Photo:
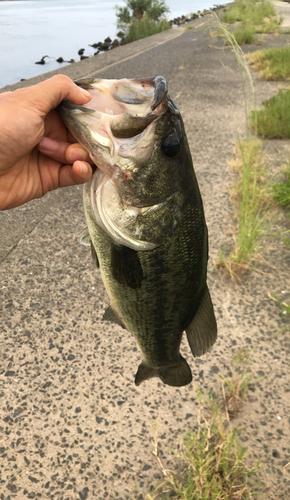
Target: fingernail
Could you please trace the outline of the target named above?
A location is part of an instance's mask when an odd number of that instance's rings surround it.
[[[87,174],[89,172],[89,168],[87,164],[82,162],[80,162],[80,172],[83,174]]]
[[[90,100],[92,99],[92,95],[86,90],[80,87],[78,87],[81,91],[85,97],[89,98]]]

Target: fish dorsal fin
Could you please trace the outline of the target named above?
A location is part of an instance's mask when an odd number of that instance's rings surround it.
[[[99,268],[99,262],[98,257],[96,251],[92,242],[91,243],[91,254],[93,262],[93,265],[97,268]]]
[[[128,247],[114,243],[111,243],[111,265],[113,277],[121,284],[126,285],[133,289],[140,288],[142,284],[143,276],[143,272],[138,253],[134,250]]]
[[[197,312],[189,325],[186,329],[187,338],[193,355],[194,357],[201,356],[210,349],[215,342],[217,337],[217,326],[213,306],[207,285]]]
[[[137,373],[135,377],[135,383],[138,387],[143,381],[150,379],[154,377],[159,377],[162,381],[164,383],[173,387],[179,387],[187,385],[192,381],[192,374],[189,366],[186,360],[180,355],[180,359],[178,363],[172,366],[164,367],[157,368],[148,366],[144,361],[139,365]]]
[[[85,246],[90,246],[91,244],[91,239],[89,233],[88,227],[86,227],[82,232],[80,235],[79,240],[80,243]]]
[[[113,309],[112,306],[109,306],[105,311],[102,320],[111,322],[119,325],[123,328],[125,328],[124,324],[123,323],[117,315]]]

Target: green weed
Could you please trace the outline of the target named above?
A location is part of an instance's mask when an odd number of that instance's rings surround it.
[[[234,418],[237,414],[239,412],[240,408],[247,398],[248,389],[250,384],[254,384],[262,378],[255,378],[253,372],[248,372],[244,371],[240,374],[236,373],[234,375],[226,377],[220,374],[223,382],[223,393],[224,405],[226,413],[229,419]]]
[[[240,162],[241,166],[238,170],[239,176],[233,191],[235,198],[237,214],[237,227],[234,239],[234,246],[228,255],[223,248],[220,252],[217,266],[226,270],[234,280],[238,280],[239,275],[246,271],[249,266],[254,267],[253,262],[261,259],[261,254],[263,249],[262,245],[267,229],[267,213],[268,203],[267,185],[264,180],[265,170],[261,161],[261,149],[259,143],[255,140],[250,140],[246,141],[239,141],[238,144],[235,165]]]
[[[255,33],[280,33],[280,25],[282,21],[282,17],[277,19],[275,9],[272,4],[265,0],[236,0],[227,7],[223,17],[223,21],[229,24],[238,23],[242,26],[238,26],[233,33],[236,41],[239,45],[257,43],[261,43],[261,40],[257,40],[255,37]]]
[[[258,471],[259,464],[251,468],[246,463],[247,450],[240,445],[238,438],[238,431],[232,428],[230,424],[224,426],[224,414],[219,404],[211,398],[206,403],[207,411],[203,405],[203,399],[200,389],[197,393],[199,404],[197,419],[197,430],[191,430],[181,444],[175,455],[183,461],[183,473],[177,474],[165,470],[165,481],[146,497],[150,499],[167,499],[172,498],[182,500],[203,500],[207,499],[214,500],[251,500],[255,495],[250,480]]]
[[[245,24],[260,25],[264,22],[265,18],[270,19],[276,15],[276,13],[273,5],[265,0],[235,0],[234,3],[229,5],[228,10],[224,13],[223,21],[227,23],[232,24],[239,21]]]
[[[246,25],[241,28],[236,29],[233,33],[235,37],[236,41],[239,45],[250,44],[254,43],[255,39],[255,29],[253,25]]]
[[[258,71],[261,78],[268,80],[290,80],[290,46],[286,46],[278,48],[273,48],[261,50],[254,52],[245,56],[251,63],[254,70]]]
[[[263,101],[263,106],[261,109],[252,111],[250,119],[250,125],[253,131],[264,138],[290,138],[290,90],[285,91],[279,90],[278,94],[267,100]]]
[[[131,22],[128,29],[128,33],[126,37],[126,42],[130,42],[150,36],[157,33],[162,32],[171,28],[170,24],[167,20],[163,20],[156,22],[147,16],[143,17],[145,18]]]
[[[280,306],[283,312],[283,314],[288,315],[290,315],[290,302],[289,304],[285,303],[287,302],[281,301],[281,299],[272,293],[268,295],[270,296],[269,297],[276,302],[279,303]]]
[[[285,178],[285,182],[277,183],[273,184],[272,188],[273,190],[273,196],[275,201],[284,207],[290,206],[290,164],[288,164],[288,166],[285,172],[284,171]]]

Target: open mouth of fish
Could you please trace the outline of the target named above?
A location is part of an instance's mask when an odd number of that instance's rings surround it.
[[[65,100],[59,105],[58,110],[67,127],[82,146],[88,151],[93,162],[97,166],[91,179],[84,188],[90,198],[92,213],[96,223],[105,230],[116,243],[125,244],[131,248],[147,250],[155,247],[157,239],[157,232],[153,243],[151,232],[144,229],[149,212],[159,213],[169,201],[162,194],[144,190],[144,178],[150,176],[147,166],[156,143],[156,127],[160,120],[164,117],[170,106],[170,100],[167,96],[167,86],[164,78],[160,76],[154,78],[126,80],[80,79],[75,83],[88,91],[93,95],[91,101],[82,107]],[[139,228],[143,223],[143,231]]]
[[[152,153],[154,133],[157,121],[165,113],[167,106],[167,86],[164,77],[157,77],[144,79],[128,80],[81,79],[74,83],[89,91],[92,96],[91,101],[82,107],[63,100],[58,109],[68,128],[78,141],[88,150],[92,160],[105,175],[111,177],[120,174],[120,168],[125,178],[130,177],[130,173],[136,165],[136,161],[129,161],[137,158],[145,163]]]

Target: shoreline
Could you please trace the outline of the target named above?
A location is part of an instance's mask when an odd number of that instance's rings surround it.
[[[75,80],[83,77],[87,77],[96,72],[107,69],[113,65],[118,64],[126,60],[136,56],[151,49],[156,46],[164,43],[184,33],[186,27],[182,26],[178,26],[162,32],[119,46],[113,49],[74,63],[63,66],[57,69],[41,73],[40,75],[12,84],[8,84],[0,89],[0,93],[11,91],[38,83],[58,74],[64,74]],[[208,15],[196,19],[187,23],[187,26],[192,25],[195,29],[204,24]],[[7,0],[0,0],[1,1],[9,1]]]
[[[58,57],[63,61],[57,61],[57,59],[51,58],[59,63],[59,66],[56,67],[56,63],[54,61],[53,68],[55,69],[48,69],[46,72],[46,68],[44,64],[43,70],[39,69],[41,72],[36,75],[34,74],[39,72],[32,68],[31,73],[35,75],[27,78],[20,79],[21,74],[18,76],[19,80],[13,78],[14,82],[8,83],[2,87],[0,87],[0,92],[3,92],[3,89],[9,89],[19,88],[19,83],[21,87],[22,86],[26,86],[25,82],[29,82],[38,81],[42,81],[41,76],[44,75],[50,75],[57,74],[61,73],[70,75],[72,72],[73,74],[76,72],[66,69],[69,67],[80,63],[89,60],[91,61],[96,56],[100,58],[104,58],[104,55],[111,53],[112,47],[109,47],[109,50],[103,49],[98,48],[98,53],[87,57],[82,61],[78,60],[78,55],[75,59],[74,55],[73,58],[76,60],[71,64],[68,59],[71,59],[71,57]],[[191,12],[174,18],[169,21],[172,25],[172,28],[166,31],[170,32],[175,29],[179,27],[183,27],[193,21],[197,21],[202,18],[212,10],[214,11],[218,9],[224,8],[226,4],[222,5],[215,6],[210,9],[203,9],[203,11]],[[150,45],[152,37],[162,33],[158,33],[158,34],[135,41],[134,42],[122,43],[122,38],[118,37],[119,46],[117,43],[117,36],[115,33],[115,39],[113,43],[115,43],[114,50],[119,49],[124,46],[128,46],[134,43],[140,42],[142,40],[150,39]],[[50,54],[49,49],[44,49],[46,54]],[[29,75],[29,69],[26,68],[26,74],[22,75],[26,77],[27,72]],[[98,42],[98,44],[106,45],[104,42]],[[0,0],[1,1],[17,1],[15,0]],[[97,69],[100,64],[96,64]],[[85,67],[84,66],[84,71],[87,71]],[[106,37],[104,37],[104,41],[106,41]],[[115,59],[110,57],[107,59]],[[112,39],[114,37],[111,35]],[[23,60],[25,61],[25,56]],[[30,68],[30,62],[29,65]]]

